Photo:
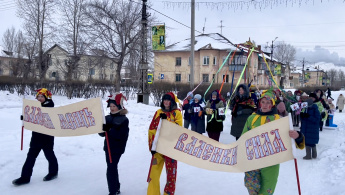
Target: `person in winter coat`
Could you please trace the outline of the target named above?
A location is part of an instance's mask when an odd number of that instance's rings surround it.
[[[188,92],[188,94],[187,98],[183,101],[183,105],[182,108],[184,112],[184,128],[188,129],[191,123],[192,110],[191,105],[193,101],[193,92],[189,91],[191,92]]]
[[[235,97],[232,100],[230,106],[231,111],[232,109],[232,115],[231,122],[232,122],[230,135],[231,134],[232,135],[238,140],[242,133],[243,127],[248,117],[254,112],[255,108],[255,104],[253,100],[251,99],[247,85],[243,84],[240,84],[237,88],[235,93]]]
[[[319,139],[319,124],[315,122],[320,120],[321,116],[318,107],[314,102],[316,102],[316,99],[312,92],[310,96],[310,99],[307,100],[308,106],[308,107],[303,109],[300,115],[301,115],[301,131],[304,135],[305,137],[306,151],[306,156],[302,158],[307,160],[318,157],[317,156],[316,145],[318,143]]]
[[[147,191],[147,195],[160,195],[160,175],[163,168],[164,162],[166,167],[167,179],[166,184],[164,190],[164,195],[174,195],[175,191],[176,178],[177,170],[177,161],[169,157],[151,150],[153,141],[157,130],[160,119],[165,119],[169,121],[178,125],[182,126],[182,115],[179,109],[177,109],[177,105],[175,99],[176,99],[175,95],[171,91],[162,97],[162,101],[160,106],[161,108],[157,110],[151,122],[149,129],[148,135],[149,149],[153,156],[149,178],[149,182]]]
[[[225,116],[224,111],[225,113],[224,103],[221,98],[218,90],[216,90],[211,93],[211,97],[210,98],[207,102],[206,104],[207,124],[206,130],[208,134],[208,136],[212,139],[219,141],[221,131],[223,131],[223,121],[225,120]]]
[[[331,96],[331,91],[329,87],[327,89],[327,99],[330,98],[333,100],[334,100]]]
[[[332,99],[328,99],[327,102],[328,106],[329,104],[330,109],[328,111],[328,115],[325,126],[333,126],[333,119],[334,113],[336,110],[336,108],[332,101]]]
[[[277,183],[279,172],[279,164],[267,167],[256,170],[245,172],[245,178],[244,176],[245,185],[250,195],[270,195],[274,194],[275,188]],[[248,118],[244,126],[242,135],[251,130],[255,130],[254,128],[265,124],[266,123],[279,119],[281,117],[277,114],[275,114],[275,110],[273,109],[275,105],[275,96],[273,90],[269,88],[269,90],[264,91],[260,98],[259,103],[259,109]],[[299,131],[291,130],[289,132],[289,136],[296,140],[296,147],[303,149],[304,147],[304,138],[303,134],[298,132]]]
[[[200,94],[196,94],[194,97],[194,101],[191,105],[192,109],[191,124],[191,130],[201,134],[204,133],[205,133],[205,109],[204,111],[205,105]]]
[[[322,103],[323,99],[324,98],[319,98],[322,97],[322,93],[320,97],[320,93],[316,94],[317,93],[310,93],[309,97],[311,97],[315,99],[314,103],[318,106],[318,109],[321,115],[321,117],[319,123],[319,128],[321,132],[323,129],[323,123],[327,118],[328,116],[326,108],[324,107],[324,103]],[[329,106],[327,104],[327,106],[329,110]]]
[[[343,94],[340,94],[337,100],[336,107],[336,109],[339,109],[339,113],[340,111],[341,113],[344,108],[345,100],[345,96],[344,98]]]
[[[108,103],[107,107],[110,107],[110,114],[105,117],[106,122],[103,126],[103,131],[107,132],[110,151],[111,158],[112,162],[110,162],[109,155],[108,147],[106,139],[104,141],[104,148],[107,166],[106,174],[109,192],[110,195],[120,194],[120,186],[118,170],[118,164],[122,155],[125,151],[126,145],[128,139],[129,131],[129,121],[126,115],[129,112],[124,108],[123,104],[123,100],[126,100],[122,93],[118,93],[110,96],[106,103]],[[105,137],[105,133],[98,134],[102,137]]]
[[[54,136],[47,135],[39,133],[33,131],[32,134],[29,151],[28,152],[27,157],[22,169],[21,176],[17,179],[13,180],[13,184],[17,186],[29,183],[31,178],[36,159],[38,156],[41,150],[43,150],[45,156],[48,161],[49,165],[48,169],[48,173],[43,179],[43,181],[49,181],[57,178],[58,174],[58,163],[53,149],[54,147]],[[51,98],[52,96],[51,92],[45,88],[37,89],[36,99],[40,102],[42,107],[54,107],[54,103]],[[21,120],[23,120],[23,116],[21,116]]]
[[[299,110],[296,110],[291,112],[293,122],[293,126],[298,127],[299,127],[300,119],[300,115]],[[297,101],[293,103],[298,103],[299,106],[301,106],[301,94],[302,94],[300,90],[296,90],[294,93],[294,99]]]

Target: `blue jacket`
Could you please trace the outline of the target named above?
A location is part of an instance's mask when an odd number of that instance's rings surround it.
[[[314,103],[311,107],[307,107],[303,112],[308,114],[308,117],[302,117],[303,113],[301,116],[301,132],[304,134],[305,138],[305,144],[308,145],[318,144],[319,138],[319,122],[321,117],[320,113],[318,109],[318,106]]]

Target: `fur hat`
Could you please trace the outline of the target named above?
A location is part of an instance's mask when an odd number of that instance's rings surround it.
[[[274,92],[273,87],[269,88],[271,89],[265,90],[263,91],[261,95],[260,99],[265,98],[272,101],[273,106],[275,105],[276,97],[275,93]]]
[[[39,94],[40,94],[46,97],[46,99],[51,99],[52,95],[52,93],[45,88],[40,88],[42,89],[37,89],[36,92],[37,92],[36,97],[36,99]]]
[[[119,110],[124,109],[126,108],[123,105],[123,100],[127,101],[126,97],[121,93],[116,93],[113,95],[107,96],[110,98],[105,102],[109,103],[107,105],[107,107],[110,107],[110,103],[112,103],[116,105],[119,109]]]
[[[169,92],[165,94],[164,94],[162,98],[162,101],[160,107],[163,109],[165,109],[164,102],[164,100],[170,100],[171,103],[169,111],[176,109],[177,109],[177,102],[179,101],[175,95],[173,94],[175,93]]]

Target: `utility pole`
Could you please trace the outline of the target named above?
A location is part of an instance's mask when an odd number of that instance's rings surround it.
[[[302,87],[304,87],[305,82],[304,77],[305,79],[304,66],[304,62],[305,62],[303,57],[302,66]]]
[[[195,0],[191,0],[191,43],[190,66],[190,89],[192,90],[194,87],[194,55],[195,31]]]
[[[221,36],[222,34],[222,28],[226,26],[223,26],[222,24],[222,20],[220,21],[221,23],[221,25],[217,27],[220,27],[221,31]]]
[[[273,45],[274,41],[278,39],[278,37],[276,37],[273,41],[272,39],[271,50],[271,65],[270,69],[274,68],[273,58],[273,54],[274,46]],[[270,76],[269,74],[268,77]]]
[[[147,19],[146,4],[147,0],[142,0],[143,3],[142,8],[142,18],[141,22],[142,26],[141,30],[142,36],[141,52],[140,73],[139,87],[139,91],[137,95],[137,102],[140,103],[148,104],[149,102],[149,93],[147,77],[148,70],[148,66],[147,55],[148,57],[147,50]]]

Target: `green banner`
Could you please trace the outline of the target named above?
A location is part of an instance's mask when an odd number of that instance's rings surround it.
[[[155,50],[165,50],[165,25],[157,25],[152,27],[152,49]]]
[[[274,70],[274,74],[280,76],[281,74],[281,64],[275,64]]]
[[[310,73],[305,73],[305,79],[308,80],[310,79]]]

